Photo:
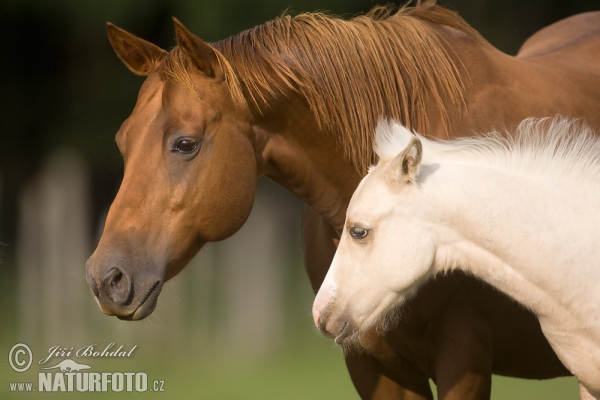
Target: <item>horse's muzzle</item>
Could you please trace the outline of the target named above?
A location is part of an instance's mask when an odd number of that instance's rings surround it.
[[[116,263],[107,262],[101,263],[96,261],[93,255],[86,264],[86,279],[93,295],[101,311],[110,316],[116,316],[120,319],[129,320],[140,320],[151,314],[156,306],[158,297],[161,291],[163,283],[162,279],[153,279],[149,276],[138,277],[137,281],[133,275],[124,268],[119,267]]]

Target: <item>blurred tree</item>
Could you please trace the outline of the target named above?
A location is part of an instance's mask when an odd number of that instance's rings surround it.
[[[125,120],[134,104],[142,79],[132,76],[112,52],[105,35],[105,21],[110,21],[167,49],[175,45],[171,17],[176,16],[204,40],[216,41],[273,18],[287,11],[292,14],[307,11],[323,10],[346,16],[367,11],[378,2],[373,0],[258,0],[251,2],[241,0],[203,1],[177,0],[147,0],[84,2],[77,0],[31,1],[5,0],[0,6],[0,44],[3,51],[3,60],[0,64],[2,78],[0,152],[0,174],[2,182],[0,205],[0,242],[14,243],[16,202],[23,185],[37,170],[41,160],[58,147],[67,144],[81,152],[91,165],[94,221],[109,206],[118,186],[122,169],[122,164],[113,139],[120,123]],[[514,54],[525,39],[535,31],[555,21],[576,13],[596,9],[598,0],[532,0],[525,2],[514,0],[440,0],[440,4],[457,11],[493,44],[504,51]],[[11,257],[9,248],[5,259]]]

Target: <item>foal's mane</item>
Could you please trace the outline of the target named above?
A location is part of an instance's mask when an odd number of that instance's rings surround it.
[[[304,13],[293,17],[285,15],[214,44],[228,84],[235,101],[238,105],[263,115],[269,108],[267,97],[284,98],[291,93],[297,93],[304,97],[321,127],[338,138],[346,156],[363,175],[374,159],[372,134],[380,117],[394,118],[410,128],[425,131],[427,127],[427,101],[432,100],[447,131],[449,121],[445,103],[449,101],[459,107],[464,107],[464,86],[461,80],[458,67],[451,56],[445,40],[429,23],[439,24],[457,29],[479,39],[480,35],[455,13],[436,5],[434,0],[417,1],[416,6],[403,6],[395,13],[391,7],[376,7],[368,13],[348,20],[320,13]],[[168,56],[163,68],[168,75],[178,77],[180,82],[190,83],[185,66],[186,61],[176,47]]]
[[[446,161],[487,166],[539,175],[554,179],[561,176],[572,179],[600,184],[600,139],[585,122],[557,116],[553,118],[528,118],[521,122],[514,132],[501,133],[493,132],[476,137],[466,137],[445,141],[432,141],[418,135],[422,143],[424,162],[442,162]],[[380,165],[385,164],[406,148],[413,133],[392,122],[381,122],[376,131],[375,150],[380,159]]]

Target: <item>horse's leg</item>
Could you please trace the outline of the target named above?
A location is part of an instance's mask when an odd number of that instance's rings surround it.
[[[384,400],[388,399],[403,400],[432,400],[433,396],[429,387],[428,379],[425,377],[419,377],[417,385],[400,385],[393,379],[389,377],[382,371],[383,367],[375,358],[365,352],[358,354],[349,354],[345,356],[347,367],[354,385],[361,399],[370,400]],[[399,371],[395,370],[393,375],[398,375]],[[414,390],[408,389],[408,387],[414,388]],[[410,375],[415,375],[413,371]]]
[[[474,312],[467,302],[457,298],[456,303],[449,306],[444,314],[434,325],[434,362],[438,399],[442,400],[481,399],[489,400],[491,395],[492,358],[493,354],[491,331],[484,320]]]
[[[377,400],[428,400],[433,398],[430,391],[427,378],[423,377],[419,381],[421,395],[402,386],[382,372],[383,366],[372,356],[364,352],[345,355],[347,367],[354,386],[362,399]],[[317,292],[324,278],[334,256],[339,240],[338,236],[331,226],[325,222],[321,216],[309,207],[305,205],[303,219],[303,243],[305,259],[305,264],[313,290]]]

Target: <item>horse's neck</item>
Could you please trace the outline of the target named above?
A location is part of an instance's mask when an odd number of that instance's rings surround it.
[[[453,105],[448,99],[444,99],[448,111],[449,123],[448,133],[453,137],[468,136],[476,132],[482,132],[514,128],[525,118],[529,116],[521,103],[519,109],[513,106],[515,98],[507,87],[520,87],[523,67],[512,57],[502,52],[481,37],[474,37],[469,34],[450,27],[434,24],[430,24],[444,38],[443,42],[459,71],[464,87],[464,99],[466,108],[460,108]],[[434,119],[430,123],[430,130],[422,134],[447,139],[449,135],[444,135],[440,120]],[[430,105],[427,115],[437,115]],[[494,104],[502,104],[501,107]]]
[[[315,117],[298,95],[290,90],[282,96],[274,96],[266,91],[257,97],[268,99],[269,106],[257,113],[254,123],[258,149],[264,162],[259,167],[260,172],[276,181],[298,196],[319,213],[339,232],[343,226],[347,204],[360,179],[355,167],[345,159],[339,139],[319,128]],[[506,126],[507,116],[497,114],[501,108],[487,105],[478,111],[478,100],[485,96],[492,96],[498,103],[507,104],[509,100],[504,98],[504,94],[497,91],[497,86],[491,85],[486,80],[489,74],[500,75],[507,73],[505,64],[511,62],[511,58],[500,52],[484,40],[450,28],[433,24],[434,28],[440,32],[463,77],[469,117],[453,99],[444,98],[442,102],[448,106],[449,128],[444,127],[444,123],[431,99],[426,104],[429,125],[428,136],[448,138],[448,130],[455,135],[468,135],[476,131],[483,131]],[[267,73],[273,72],[267,66],[261,65]],[[508,125],[515,125],[520,121],[515,118]]]
[[[259,167],[259,173],[272,179],[296,195],[321,215],[339,233],[343,227],[347,206],[360,178],[355,167],[345,159],[342,148],[332,135],[320,129],[314,117],[303,102],[296,95],[274,106],[270,113],[255,120],[254,130],[258,151],[263,157]]]
[[[360,179],[355,166],[344,157],[343,145],[329,132],[324,131],[319,127],[314,115],[297,93],[290,91],[282,95],[275,96],[267,91],[261,92],[257,97],[266,99],[270,106],[261,111],[255,111],[254,129],[258,151],[262,156],[262,165],[259,165],[259,172],[274,180],[298,196],[320,214],[339,232],[343,227],[347,205]],[[454,32],[450,34],[444,31],[440,33],[448,36],[447,41],[450,51],[456,58],[456,63],[466,70],[461,71],[469,78],[465,85],[468,90],[476,90],[478,81],[470,78],[475,75],[470,69],[472,63],[482,64],[481,60],[489,60],[488,52],[498,52],[486,42],[480,43],[462,33]],[[463,130],[468,135],[482,124],[469,125],[463,118],[464,110],[457,106],[453,100],[445,98],[445,103],[455,108],[449,110],[449,116],[459,132]],[[427,105],[430,136],[447,137],[446,129],[432,100]],[[461,43],[468,56],[462,59],[451,46]],[[273,72],[268,66],[259,65],[267,74]],[[449,28],[437,27],[442,31]],[[274,75],[273,80],[279,79]]]
[[[558,179],[554,181],[476,166],[443,167],[424,181],[423,187],[438,204],[427,204],[422,207],[433,211],[432,220],[445,221],[438,225],[442,234],[437,236],[448,242],[440,243],[440,269],[453,268],[466,269],[509,295],[535,312],[541,318],[580,318],[587,312],[600,313],[600,295],[592,300],[587,294],[596,293],[599,272],[600,249],[597,245],[597,228],[600,224],[600,215],[589,211],[595,209],[596,199],[600,197],[600,189],[596,187],[576,187],[575,183]],[[446,217],[439,219],[442,212]]]

